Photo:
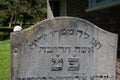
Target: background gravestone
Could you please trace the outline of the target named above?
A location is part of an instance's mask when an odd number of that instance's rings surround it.
[[[11,38],[11,80],[115,80],[116,72],[116,59],[117,41],[118,37],[117,35],[103,30],[99,28],[93,24],[85,20],[77,18],[70,17],[66,17],[60,18],[56,18],[42,21],[42,22],[36,24],[29,28],[19,32],[15,32],[11,33],[10,40]]]

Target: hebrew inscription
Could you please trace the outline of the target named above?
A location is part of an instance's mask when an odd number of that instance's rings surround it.
[[[74,36],[78,37],[79,40],[82,36],[83,39],[86,39],[90,37],[91,38],[90,43],[92,46],[98,49],[103,46],[102,45],[102,44],[99,40],[95,39],[92,35],[91,37],[89,33],[86,33],[86,30],[83,34],[83,30],[79,30],[67,29],[68,30],[64,29],[59,29],[61,30],[56,30],[52,32],[47,33],[50,34],[57,34],[58,33],[60,37],[61,35],[61,37],[65,35],[69,37],[68,35]],[[39,42],[39,40],[43,38],[44,40],[46,36],[47,38],[47,34],[43,34],[41,35],[40,35],[32,41],[29,45],[30,47],[34,46],[37,47],[37,42]],[[52,35],[51,37],[53,37]]]
[[[115,69],[117,42],[117,35],[100,29],[93,24],[85,20],[76,18],[64,17],[62,18],[57,18],[50,20],[46,20],[36,24],[34,26],[19,32],[17,32],[11,33],[11,80],[115,80]],[[14,50],[16,50],[17,48],[17,54],[14,54]]]

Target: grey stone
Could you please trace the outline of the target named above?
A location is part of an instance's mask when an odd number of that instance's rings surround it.
[[[70,17],[60,17],[58,18],[57,18],[45,20],[36,24],[31,27],[18,32],[15,32],[11,33],[10,37],[11,45],[11,80],[115,80],[116,72],[116,57],[117,45],[118,35],[106,31],[99,28],[93,24],[83,19]]]

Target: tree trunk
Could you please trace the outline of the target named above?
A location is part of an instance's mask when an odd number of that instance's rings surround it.
[[[12,13],[9,24],[9,28],[11,28],[14,16]]]

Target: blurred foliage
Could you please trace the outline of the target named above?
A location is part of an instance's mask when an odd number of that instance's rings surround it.
[[[24,26],[34,24],[37,22],[38,22],[46,18],[46,11],[47,13],[46,6],[47,8],[46,4],[46,0],[0,0],[0,26],[9,26],[9,27],[13,26],[17,24]]]
[[[9,35],[10,35],[9,32],[0,32],[0,41],[3,40],[5,40],[10,38]]]

